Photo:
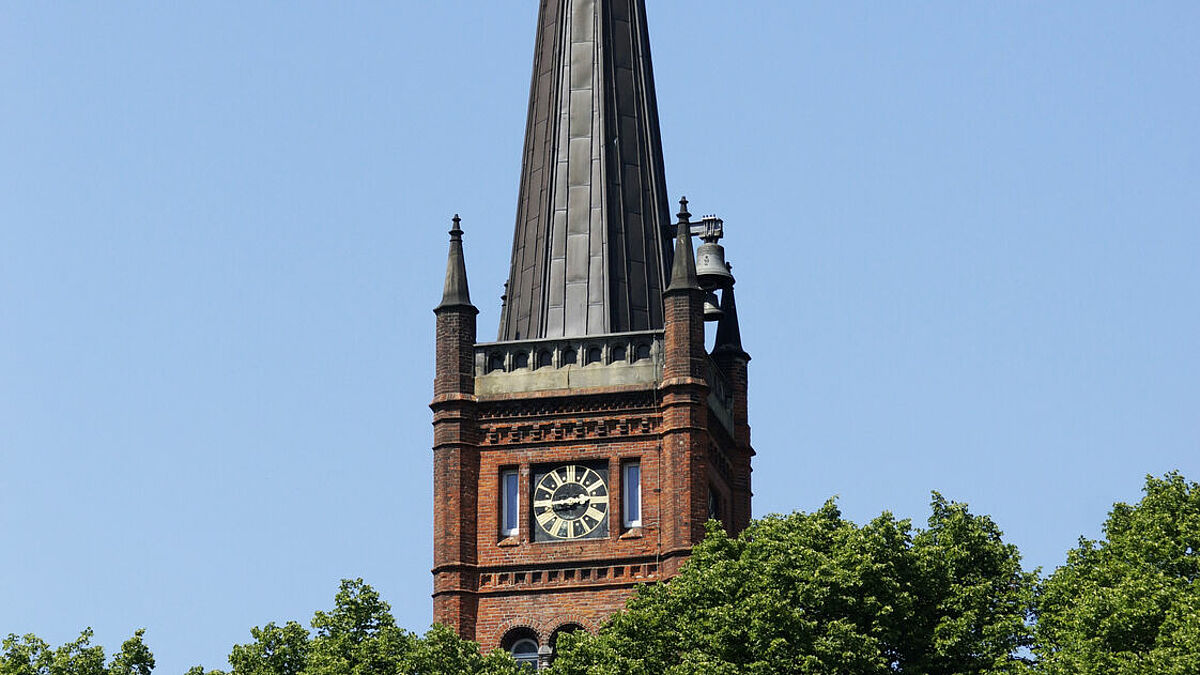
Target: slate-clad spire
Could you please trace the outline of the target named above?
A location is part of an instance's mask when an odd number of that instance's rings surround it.
[[[456,214],[452,220],[453,224],[450,234],[450,243],[448,255],[443,297],[437,309],[452,307],[473,307],[470,300],[463,248],[462,238],[463,232],[460,226],[461,218]]]
[[[664,173],[644,0],[541,0],[511,270],[499,334],[502,340],[587,335],[661,328],[664,281],[671,257]]]

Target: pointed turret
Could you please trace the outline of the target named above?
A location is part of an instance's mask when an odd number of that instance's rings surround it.
[[[684,196],[680,201],[674,257],[670,280],[669,291],[682,290],[699,290],[694,253],[691,240],[690,220],[691,214],[687,211],[688,199]]]
[[[749,359],[742,346],[740,331],[734,294],[734,287],[731,285],[722,292],[721,304],[722,318],[718,321],[713,353],[717,354],[728,353]],[[731,270],[732,266],[726,263],[726,268]]]
[[[444,286],[443,298],[437,309],[453,307],[473,307],[470,300],[463,248],[462,239],[463,232],[460,226],[461,220],[457,213],[452,220],[453,225],[450,231],[450,242]]]
[[[434,474],[434,531],[438,533],[434,547],[434,613],[440,617],[471,615],[476,611],[477,600],[471,593],[461,590],[470,583],[462,568],[476,559],[477,484],[480,460],[479,450],[474,440],[477,426],[477,400],[475,396],[474,351],[478,310],[471,304],[463,251],[461,221],[457,213],[453,219],[442,302],[436,307],[434,398],[430,405],[434,416],[433,470]],[[474,631],[459,623],[456,627],[463,637],[474,638]]]
[[[664,171],[644,0],[541,0],[509,284],[499,332],[501,340],[590,335],[663,328],[662,293],[671,255]]]

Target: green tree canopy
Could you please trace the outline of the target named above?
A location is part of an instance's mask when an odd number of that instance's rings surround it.
[[[1200,517],[1200,485],[1187,482],[1176,472],[1159,479],[1147,476],[1143,497],[1137,505],[1115,504],[1104,527],[1104,539],[1097,541],[1083,539],[1068,555],[1066,564],[1056,570],[1044,583],[1038,607],[1037,650],[1040,671],[1050,675],[1180,675],[1200,673]]]
[[[234,646],[229,657],[233,675],[501,675],[523,672],[510,656],[499,652],[481,656],[477,643],[463,640],[444,626],[434,626],[423,638],[396,626],[388,605],[373,588],[359,580],[342,580],[332,611],[316,611],[311,623],[312,633],[293,620],[282,626],[271,623],[251,630],[252,642]],[[188,675],[205,675],[202,668],[193,668]],[[224,675],[210,670],[208,675]]]
[[[155,659],[143,641],[144,629],[136,631],[134,635],[123,643],[121,650],[106,665],[104,650],[101,646],[89,644],[94,632],[90,628],[83,631],[76,640],[55,649],[32,633],[21,637],[11,633],[2,641],[3,652],[0,656],[0,675],[149,675],[155,666]]]
[[[928,526],[919,529],[886,513],[862,526],[845,520],[832,500],[815,512],[763,517],[734,539],[713,523],[680,574],[668,583],[646,585],[596,636],[581,632],[562,636],[552,672],[567,675],[749,674],[928,675],[1196,675],[1200,670],[1200,486],[1173,472],[1160,479],[1148,476],[1140,503],[1114,505],[1099,541],[1081,539],[1065,563],[1039,586],[1036,574],[1023,571],[1016,546],[1005,543],[996,523],[934,493]],[[228,659],[234,675],[515,675],[525,671],[506,653],[479,654],[479,646],[438,625],[421,637],[396,626],[387,602],[359,578],[342,581],[331,610],[316,612],[307,627],[295,621],[252,628],[250,642],[234,646]],[[55,649],[35,635],[7,635],[0,656],[0,675],[151,675],[155,660],[138,630],[109,661],[88,628],[74,641]],[[186,675],[228,675],[196,666]]]
[[[765,674],[785,673],[854,675],[908,673],[927,675],[1000,674],[1026,672],[1028,664],[1017,653],[1032,642],[1028,624],[1037,576],[1022,570],[1017,548],[1002,541],[1000,531],[988,517],[972,515],[965,505],[949,502],[935,493],[928,529],[914,531],[909,522],[884,514],[862,527],[844,519],[833,502],[812,513],[761,518],[737,538],[730,538],[713,523],[679,576],[667,583],[647,586],[595,636],[576,634],[564,638],[553,671],[564,674]]]

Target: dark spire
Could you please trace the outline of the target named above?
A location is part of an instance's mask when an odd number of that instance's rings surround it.
[[[597,334],[661,328],[664,278],[671,259],[668,209],[644,0],[541,0],[519,198],[507,298],[501,319],[500,340]]]
[[[749,358],[742,346],[733,285],[729,285],[722,293],[721,304],[722,318],[718,321],[713,353],[729,352]],[[732,266],[727,263],[725,267],[731,271]]]
[[[453,307],[473,307],[470,300],[463,248],[462,239],[463,232],[460,226],[461,219],[456,213],[452,220],[453,225],[450,231],[450,242],[444,286],[443,298],[437,309]]]
[[[680,211],[678,215],[677,231],[673,263],[668,291],[695,289],[699,289],[696,272],[695,259],[691,239],[690,215],[687,208],[688,200],[683,196],[680,201]]]

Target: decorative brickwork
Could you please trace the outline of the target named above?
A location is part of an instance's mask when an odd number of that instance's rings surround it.
[[[512,380],[510,390],[476,395],[476,382],[490,374],[479,368],[479,354],[500,351],[496,347],[475,344],[474,307],[442,307],[437,310],[437,370],[434,390],[435,618],[489,650],[518,635],[533,635],[545,646],[562,625],[593,630],[624,605],[640,583],[663,581],[675,573],[699,538],[711,513],[733,531],[744,528],[749,519],[749,432],[746,423],[746,356],[705,353],[701,292],[697,289],[667,290],[664,299],[665,330],[652,336],[661,355],[661,373],[649,382],[573,389],[521,390],[522,380]],[[592,467],[601,473],[607,490],[606,534],[602,537],[535,541],[534,474],[571,465]],[[517,472],[517,534],[507,536],[502,525],[502,474]],[[640,524],[626,527],[624,465],[639,464]],[[507,360],[525,348],[508,344],[503,351]],[[712,384],[717,377],[724,395],[714,399]]]

